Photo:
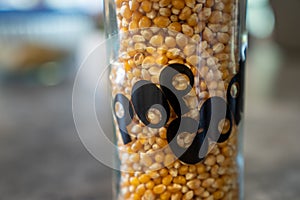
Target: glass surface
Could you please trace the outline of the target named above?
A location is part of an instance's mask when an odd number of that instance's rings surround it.
[[[111,71],[110,76],[112,88],[113,108],[122,107],[122,116],[118,115],[121,111],[114,109],[114,118],[116,142],[119,149],[116,155],[117,162],[121,165],[121,172],[118,172],[114,183],[116,199],[223,199],[234,200],[243,199],[243,163],[242,138],[243,102],[245,55],[247,46],[247,38],[245,30],[245,22],[246,2],[237,0],[207,1],[180,0],[138,1],[106,0],[105,8],[106,34],[108,38],[117,34],[119,39],[112,42],[110,51]]]

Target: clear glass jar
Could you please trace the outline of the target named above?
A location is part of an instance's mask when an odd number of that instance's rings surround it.
[[[242,131],[244,73],[245,53],[247,42],[245,31],[246,0],[105,0],[105,10],[106,34],[112,43],[110,47],[110,64],[111,68],[110,77],[112,89],[112,108],[114,116],[116,143],[118,150],[116,157],[120,166],[115,183],[115,199],[219,199],[234,200],[243,199],[243,166]]]

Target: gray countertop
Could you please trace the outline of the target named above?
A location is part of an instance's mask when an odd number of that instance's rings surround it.
[[[15,85],[1,85],[0,91],[0,200],[87,200],[102,199],[107,200],[111,199],[111,170],[94,159],[82,145],[76,131],[72,116],[71,96],[73,81],[69,80],[58,86],[51,87]],[[272,93],[266,96],[259,94],[256,87],[251,87],[261,80],[255,74],[259,73],[260,69],[253,66],[253,58],[249,58],[247,85],[245,124],[245,195],[247,200],[268,200],[299,199],[300,193],[300,168],[299,143],[300,139],[299,128],[300,123],[299,88],[297,82],[300,72],[299,66],[300,62],[296,61],[287,70],[280,68],[272,85]]]

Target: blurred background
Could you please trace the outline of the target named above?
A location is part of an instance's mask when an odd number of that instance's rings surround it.
[[[72,116],[72,89],[76,71],[85,57],[104,39],[103,26],[103,8],[101,0],[0,0],[0,144],[0,199],[9,200],[57,200],[76,200],[111,199],[111,170],[94,159],[83,146],[77,134]],[[298,82],[300,75],[300,11],[300,1],[296,0],[248,0],[248,10],[247,23],[249,34],[249,45],[246,76],[246,101],[244,141],[245,151],[245,190],[246,200],[267,200],[298,199],[300,195],[300,161],[298,140],[300,141],[299,129],[300,119],[300,86]]]

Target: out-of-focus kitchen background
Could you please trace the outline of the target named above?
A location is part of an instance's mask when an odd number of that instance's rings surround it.
[[[0,7],[0,199],[9,200],[70,200],[111,199],[111,170],[100,163],[91,156],[81,142],[75,128],[72,113],[72,88],[76,72],[84,59],[104,38],[103,27],[103,7],[101,0],[0,0]],[[267,200],[298,199],[300,195],[299,187],[300,183],[299,129],[300,119],[300,86],[298,82],[300,74],[300,1],[296,0],[248,0],[248,15],[249,45],[247,65],[245,115],[245,197],[250,200]]]

